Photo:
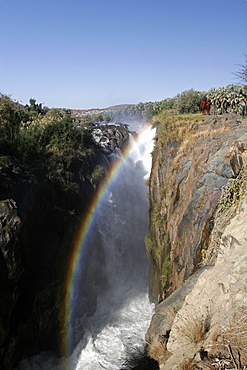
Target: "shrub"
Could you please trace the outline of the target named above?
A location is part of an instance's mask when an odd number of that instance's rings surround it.
[[[215,113],[227,113],[231,112],[243,114],[243,115],[247,113],[247,91],[242,87],[238,85],[229,85],[225,87],[216,88],[212,88],[208,91],[207,96],[211,100],[212,104],[212,111]]]
[[[165,285],[169,277],[171,276],[172,272],[172,266],[170,258],[170,255],[166,255],[166,256],[163,262],[161,271],[161,275],[160,279],[162,283],[163,287]]]
[[[95,185],[97,183],[101,180],[104,173],[104,168],[100,165],[96,165],[92,173],[92,181]]]
[[[180,94],[177,95],[177,98],[174,104],[173,109],[175,109],[179,114],[190,113],[196,113],[201,110],[200,109],[200,105],[203,98],[205,94],[204,92],[195,91],[194,89],[190,89],[185,91]]]
[[[154,252],[157,248],[157,246],[155,242],[151,237],[150,234],[147,234],[145,238],[145,243],[147,255],[150,256],[154,255]]]
[[[21,111],[15,103],[7,96],[1,94],[0,97],[0,148],[1,154],[6,155],[11,155],[15,153],[16,147],[18,144],[18,136],[20,128],[22,117]]]

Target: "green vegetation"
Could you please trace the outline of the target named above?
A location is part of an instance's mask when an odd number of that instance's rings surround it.
[[[154,206],[151,214],[152,214],[151,218],[151,222],[157,226],[159,227],[160,226],[164,223],[163,222],[161,215],[161,210],[162,206],[161,203],[157,202],[159,203],[154,204]]]
[[[151,237],[150,234],[147,234],[145,238],[145,242],[147,254],[148,256],[152,256],[153,253],[156,249],[157,251],[157,246],[155,242]]]
[[[192,88],[184,91],[171,98],[167,98],[160,101],[150,102],[139,102],[141,103],[105,109],[105,111],[99,111],[98,113],[88,114],[78,120],[85,123],[94,122],[118,122],[123,123],[135,121],[143,122],[152,120],[150,119],[155,116],[159,115],[160,113],[168,115],[172,112],[174,115],[194,113],[200,112],[202,99],[206,97],[212,99],[212,107],[211,111],[215,114],[227,112],[235,112],[243,114],[246,114],[247,105],[246,96],[247,92],[246,77],[246,65],[240,65],[240,71],[235,74],[246,86],[230,85],[216,89],[217,88],[211,88],[208,92],[202,91],[197,91]]]
[[[43,109],[41,104],[36,104],[35,99],[30,99],[30,106],[23,107],[11,100],[11,98],[5,95],[0,95],[0,163],[7,165],[9,161],[13,161],[19,165],[38,169],[44,173],[46,178],[49,178],[51,182],[59,183],[62,189],[67,190],[76,190],[78,186],[74,177],[74,169],[77,163],[94,154],[96,149],[96,145],[92,136],[92,130],[84,128],[78,128],[69,114],[59,111],[55,109],[51,110]],[[92,169],[94,178],[93,181],[97,181],[103,173],[99,168]]]
[[[247,165],[245,164],[242,168],[237,177],[229,180],[225,188],[224,189],[222,196],[219,203],[219,207],[221,207],[223,212],[225,212],[232,207],[237,207],[245,195],[246,197],[247,189]]]
[[[104,168],[100,165],[96,165],[92,173],[92,181],[93,183],[97,183],[101,180],[104,173]]]
[[[178,94],[174,102],[173,109],[179,114],[192,113],[196,113],[201,110],[200,109],[200,105],[203,98],[205,94],[204,92],[195,91],[194,89],[190,89],[190,90],[185,91],[180,94]]]
[[[170,255],[166,255],[166,256],[162,264],[161,273],[160,279],[163,287],[166,283],[169,277],[171,276],[172,272],[172,266],[170,258]]]
[[[247,192],[247,167],[246,162],[243,167],[239,173],[236,178],[230,179],[227,184],[223,189],[219,203],[213,217],[214,228],[211,237],[211,241],[206,251],[206,255],[203,261],[203,265],[214,263],[218,255],[218,251],[220,246],[221,238],[222,233],[219,233],[218,230],[224,230],[231,220],[235,215],[239,205],[242,199],[246,196]]]
[[[247,91],[244,87],[237,85],[229,85],[225,87],[216,88],[212,88],[208,91],[207,96],[212,102],[212,109],[214,114],[229,112],[237,113],[243,115],[247,115]]]
[[[163,241],[163,245],[162,247],[158,247],[156,243],[152,238],[150,234],[147,234],[145,238],[145,242],[147,254],[148,258],[153,260],[156,264],[159,270],[159,274],[162,287],[165,285],[169,277],[171,276],[172,272],[172,267],[171,263],[170,256],[168,253],[168,249],[169,241],[167,236],[165,236]]]
[[[38,116],[39,114],[43,115],[47,113],[50,110],[46,107],[42,107],[42,103],[37,104],[35,99],[31,98],[29,101],[29,105],[25,105],[24,110],[24,111],[27,115],[30,118],[34,118]]]
[[[109,109],[105,111],[97,113],[89,114],[83,117],[83,122],[127,122],[138,121],[140,122],[149,120],[155,115],[161,112],[173,110],[176,114],[191,113],[195,113],[200,111],[200,106],[202,98],[205,96],[206,92],[195,91],[194,89],[190,89],[183,92],[179,94],[172,98],[167,98],[163,100],[154,102],[141,102],[137,104],[129,105],[125,106],[125,107],[113,110]]]
[[[2,95],[0,98],[0,150],[2,154],[13,154],[15,150],[16,140],[17,142],[17,137],[20,131],[21,122],[22,122],[23,115],[20,110],[17,109],[11,99],[6,96]]]
[[[31,108],[26,106],[24,109],[15,103],[7,95],[0,95],[0,153],[1,155],[14,157],[20,161],[35,161],[49,154],[60,154],[67,150],[71,150],[75,151],[80,155],[86,155],[92,152],[94,145],[95,145],[90,130],[75,127],[71,116],[65,113],[61,113],[57,110],[51,110],[45,114],[40,105],[36,104],[34,99],[30,99]],[[36,117],[33,113],[36,108]]]
[[[145,242],[146,248],[147,257],[154,262],[155,262],[159,270],[160,275],[161,274],[162,260],[162,254],[163,252],[161,248],[159,248],[155,241],[152,238],[150,234],[147,234],[145,238]]]

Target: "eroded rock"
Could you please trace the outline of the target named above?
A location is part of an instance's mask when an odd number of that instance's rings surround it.
[[[0,247],[6,266],[8,274],[8,279],[17,279],[22,269],[20,263],[17,250],[15,244],[17,236],[21,223],[20,219],[17,214],[17,206],[13,199],[8,199],[0,202]]]
[[[153,164],[150,181],[151,218],[150,233],[156,244],[162,259],[159,263],[150,257],[150,276],[151,294],[154,300],[163,299],[181,286],[186,279],[200,267],[201,259],[201,251],[208,248],[209,240],[213,225],[212,218],[222,193],[222,190],[229,180],[237,176],[243,165],[243,160],[247,147],[247,121],[236,115],[223,115],[219,117],[211,116],[200,124],[194,125],[190,138],[179,143],[175,142],[169,143],[166,147],[154,149]],[[163,273],[162,266],[168,255],[170,260],[172,272],[164,284],[161,277]],[[159,211],[158,222],[153,215]]]
[[[196,127],[193,133],[193,146],[188,143],[188,147],[182,143],[177,148],[175,154],[170,155],[167,147],[167,158],[163,156],[160,149],[156,152],[151,181],[151,202],[160,202],[160,213],[163,223],[150,225],[159,247],[164,245],[164,238],[168,236],[169,244],[163,251],[163,258],[169,254],[173,272],[165,286],[161,286],[160,276],[156,273],[156,279],[151,275],[151,286],[157,295],[157,284],[165,300],[158,305],[146,337],[150,356],[158,360],[162,370],[187,369],[194,365],[199,369],[213,368],[221,363],[227,368],[242,367],[247,364],[247,318],[246,314],[247,302],[246,286],[247,282],[247,241],[246,236],[247,214],[247,198],[245,198],[245,190],[240,188],[247,183],[241,180],[241,175],[246,162],[247,138],[247,121],[233,115],[225,115],[218,117],[210,117]],[[202,267],[207,249],[210,255],[208,259],[213,265]],[[168,184],[165,195],[161,190],[164,184]],[[234,204],[223,198],[226,190],[226,195]],[[231,207],[224,215],[224,201],[226,208]],[[239,205],[238,202],[240,197],[244,198]],[[220,203],[220,213],[216,211]],[[216,248],[214,238],[218,239]],[[157,160],[162,157],[162,161]]]
[[[160,368],[164,370],[181,369],[185,360],[192,361],[203,367],[203,359],[197,355],[202,349],[206,354],[205,361],[216,356],[217,350],[223,347],[230,356],[229,345],[235,357],[236,362],[243,366],[247,364],[247,317],[246,313],[247,303],[247,294],[246,290],[247,274],[247,242],[246,235],[247,213],[247,198],[245,198],[238,210],[237,214],[226,228],[221,240],[220,252],[215,264],[212,268],[204,270],[200,275],[192,290],[186,297],[183,305],[176,315],[172,325],[167,345],[167,349],[170,353],[170,357]]]

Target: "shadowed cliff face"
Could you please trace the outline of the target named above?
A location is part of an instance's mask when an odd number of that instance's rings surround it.
[[[61,155],[60,162],[66,162],[69,156],[71,164],[66,173],[73,180],[69,188],[65,182],[65,175],[58,178],[56,164],[52,159],[48,163],[50,167],[26,166],[21,165],[17,160],[7,158],[0,166],[0,240],[1,246],[0,256],[1,272],[0,322],[1,333],[0,338],[0,369],[12,369],[23,358],[42,351],[52,351],[58,355],[61,354],[61,339],[64,286],[67,266],[71,253],[74,239],[84,213],[94,194],[98,183],[109,169],[110,164],[107,156],[114,150],[128,144],[129,132],[112,127],[102,131],[107,139],[107,146],[95,146],[95,152],[89,156],[80,158],[71,152],[65,152]],[[89,315],[95,311],[97,297],[88,291],[85,311]],[[102,264],[104,264],[104,256],[102,251],[98,250],[98,254],[102,254]],[[79,335],[78,341],[83,335],[83,328]],[[98,174],[95,170],[100,166],[101,170]]]
[[[210,116],[201,123],[188,124],[188,131],[183,140],[175,140],[168,142],[166,146],[158,145],[154,151],[153,164],[150,181],[150,234],[155,246],[149,250],[151,295],[155,301],[163,299],[183,284],[186,279],[199,268],[202,256],[202,250],[207,249],[213,224],[212,218],[221,195],[222,189],[230,179],[236,177],[243,164],[242,156],[247,147],[247,139],[245,134],[247,127],[247,121],[233,115]]]

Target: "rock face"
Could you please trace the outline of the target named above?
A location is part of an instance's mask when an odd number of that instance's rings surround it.
[[[65,181],[58,181],[59,172],[53,171],[48,172],[43,168],[24,167],[15,161],[2,159],[0,169],[0,255],[1,273],[0,314],[0,368],[7,370],[13,369],[23,357],[27,357],[42,351],[53,351],[57,356],[61,355],[61,333],[63,326],[64,287],[68,262],[72,251],[75,236],[87,207],[94,195],[98,184],[104,174],[109,170],[110,162],[108,157],[116,148],[120,149],[128,143],[129,133],[125,129],[118,133],[116,128],[114,132],[104,132],[105,136],[109,135],[109,141],[111,145],[106,148],[97,146],[94,153],[87,157],[73,159],[73,153],[64,153],[64,162],[69,157],[72,162],[69,175],[74,179],[73,188],[63,187]],[[95,311],[97,302],[97,292],[89,290],[83,306],[86,314],[90,315]],[[100,262],[104,263],[104,256],[99,246],[97,253],[102,257]],[[78,341],[83,335],[83,328],[78,335]],[[89,269],[88,274],[94,278],[94,272]],[[100,167],[101,171],[95,175],[95,169]]]
[[[224,360],[234,367],[234,360],[241,369],[247,362],[247,317],[246,313],[247,301],[246,283],[247,279],[247,246],[246,235],[247,213],[247,196],[240,204],[236,215],[231,221],[222,235],[218,257],[214,266],[205,267],[198,278],[192,282],[192,290],[188,289],[188,284],[194,275],[187,280],[181,289],[186,296],[182,305],[177,305],[177,300],[173,299],[169,306],[171,310],[171,303],[175,304],[176,310],[171,321],[165,314],[164,307],[165,301],[160,304],[157,312],[161,311],[163,316],[162,325],[158,325],[163,332],[166,323],[166,331],[170,330],[163,352],[167,354],[168,359],[160,362],[160,369],[164,370],[181,369],[187,364],[196,364],[198,369],[205,369],[214,363],[219,356],[219,351]],[[150,333],[154,334],[151,326]],[[171,299],[175,292],[167,300]],[[156,326],[154,320],[152,325]]]
[[[153,250],[149,251],[151,295],[155,301],[163,299],[183,284],[186,279],[199,268],[202,256],[202,250],[207,249],[213,225],[212,217],[219,201],[223,187],[228,183],[229,179],[236,177],[243,165],[243,154],[247,148],[247,140],[246,135],[247,121],[233,115],[223,115],[219,117],[211,116],[200,124],[196,124],[188,128],[192,135],[183,142],[173,141],[166,146],[154,150],[153,164],[150,181],[150,235],[156,246]],[[169,266],[169,274],[165,274]]]
[[[0,247],[2,252],[2,256],[4,260],[5,267],[6,267],[9,280],[17,280],[20,273],[22,269],[20,263],[18,256],[18,252],[15,248],[15,242],[18,236],[18,232],[20,228],[21,221],[17,214],[17,207],[14,201],[10,199],[5,200],[7,201],[0,201]]]
[[[228,368],[247,365],[247,320],[246,316],[247,298],[246,290],[247,272],[246,232],[247,202],[246,197],[239,205],[239,199],[244,197],[246,186],[245,180],[246,174],[244,167],[247,145],[247,121],[235,115],[223,115],[219,117],[212,116],[193,129],[191,140],[193,147],[189,142],[170,143],[168,148],[156,151],[151,178],[151,207],[160,202],[159,213],[162,220],[158,225],[152,224],[150,228],[151,236],[156,242],[156,248],[163,246],[163,264],[169,258],[171,269],[164,286],[162,278],[156,271],[161,271],[162,261],[156,262],[153,253],[150,272],[152,296],[162,295],[165,300],[158,304],[146,337],[149,354],[158,361],[162,370],[183,369],[195,368],[200,369],[214,368],[212,364],[223,361]],[[164,193],[164,185],[169,184]]]
[[[17,208],[15,202],[10,199],[4,201],[0,201],[0,246],[1,250],[0,255],[0,270],[1,282],[0,305],[1,309],[0,332],[0,354],[2,359],[4,355],[4,347],[9,338],[9,321],[11,313],[17,299],[17,293],[15,289],[15,286],[23,269],[20,262],[20,256],[17,243],[16,242],[19,234],[21,222],[19,217],[17,215]]]
[[[97,127],[94,131],[94,137],[95,139],[108,154],[111,154],[115,150],[121,148],[122,150],[128,141],[130,132],[129,131],[125,125],[119,125],[101,124],[97,126]],[[136,135],[135,134],[134,131],[132,134]]]

